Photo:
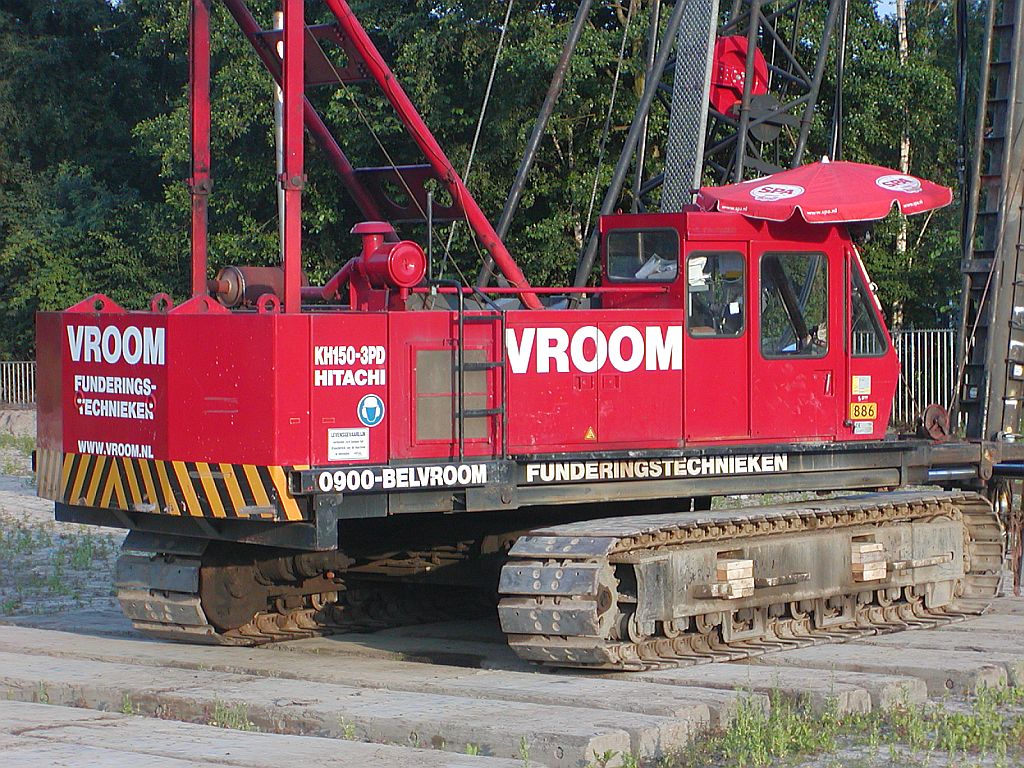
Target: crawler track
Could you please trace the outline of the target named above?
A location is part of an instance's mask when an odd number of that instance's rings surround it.
[[[151,584],[115,582],[118,599],[124,612],[138,631],[158,639],[210,645],[250,646],[348,632],[370,631],[395,626],[480,615],[494,599],[478,591],[444,585],[414,585],[353,575],[337,580],[336,591],[301,594],[301,585],[288,596],[270,600],[267,610],[254,611],[250,619],[236,627],[218,628],[208,618],[198,586],[201,578],[217,577],[205,571],[200,559],[165,553],[122,554],[122,560],[147,558]]]
[[[517,540],[501,576],[499,616],[512,648],[524,659],[557,666],[633,669],[735,660],[771,651],[957,621],[965,617],[958,600],[996,596],[1003,554],[1003,531],[987,500],[975,494],[901,492],[768,507],[592,520],[538,530]],[[150,552],[122,555],[122,559],[145,562],[146,582],[119,580],[115,586],[123,609],[137,630],[153,637],[194,643],[249,646],[285,640],[453,618],[480,607],[483,592],[441,585],[419,585],[348,575],[330,591],[291,590],[290,595],[273,600],[237,627],[217,627],[206,616],[199,587],[204,568],[200,555]],[[850,542],[884,540],[888,570],[885,579],[858,583],[851,575]],[[725,552],[733,562],[752,561],[754,589],[735,598],[715,592],[715,562]]]
[[[996,596],[1003,554],[1002,529],[987,500],[973,493],[880,493],[820,502],[726,511],[597,520],[539,530],[515,543],[502,574],[499,614],[513,650],[524,659],[560,666],[634,669],[735,660],[771,651],[955,621],[966,616],[957,606],[958,599]],[[852,572],[851,543],[885,541],[886,577],[858,582]],[[728,563],[752,563],[751,587],[734,596],[715,574],[724,554]]]

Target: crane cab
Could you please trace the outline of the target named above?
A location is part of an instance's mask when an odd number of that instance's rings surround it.
[[[685,443],[723,442],[822,441],[881,438],[885,433],[900,368],[878,303],[857,250],[844,226],[751,220],[736,214],[687,211],[682,213],[608,216],[602,220],[602,284],[622,289],[600,295],[603,310],[680,311],[683,328],[682,435]]]

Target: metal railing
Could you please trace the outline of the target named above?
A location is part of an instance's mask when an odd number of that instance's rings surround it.
[[[0,361],[0,405],[34,405],[36,401],[36,363],[32,361]]]
[[[935,403],[948,408],[950,399],[954,391],[954,381],[957,364],[956,355],[956,335],[953,329],[896,330],[892,333],[895,350],[901,362],[901,379],[896,393],[891,420],[892,424],[902,426],[912,423],[927,405]]]

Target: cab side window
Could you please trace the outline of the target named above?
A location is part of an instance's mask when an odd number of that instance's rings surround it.
[[[743,333],[745,322],[745,267],[743,255],[737,252],[697,252],[689,255],[686,261],[687,289],[687,325],[690,335],[696,337],[737,337]]]
[[[827,257],[820,253],[766,253],[761,257],[760,278],[761,352],[767,358],[817,358],[826,355],[829,341],[828,314],[829,307]]]
[[[852,265],[851,304],[852,314],[850,348],[854,357],[870,357],[883,355],[887,350],[887,339],[872,306],[875,300],[857,264]]]
[[[644,230],[613,230],[607,234],[606,239],[608,278],[613,281],[673,282],[677,277],[679,258],[679,242],[677,233],[671,229],[648,229]]]

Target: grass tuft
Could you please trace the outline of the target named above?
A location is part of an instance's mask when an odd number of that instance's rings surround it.
[[[341,738],[345,740],[352,741],[358,740],[357,728],[354,722],[348,721],[343,717],[339,717],[339,726],[341,729]]]
[[[522,763],[523,768],[531,768],[530,755],[530,749],[529,744],[525,736],[521,736],[520,739],[518,751],[519,757]]]
[[[60,525],[52,521],[37,520],[27,513],[11,514],[0,508],[0,617],[22,611],[43,612],[98,602],[109,603],[110,577],[118,551],[119,536],[78,526]]]
[[[248,705],[243,703],[232,705],[227,704],[218,700],[214,702],[214,711],[207,725],[242,731],[258,731],[258,727],[248,718]]]
[[[130,695],[126,691],[122,698],[121,713],[127,715],[142,715],[141,708],[135,705]]]
[[[0,449],[12,449],[29,456],[36,447],[36,442],[34,437],[30,436],[17,436],[6,433],[0,434]]]
[[[954,766],[971,765],[978,761],[994,761],[996,766],[1024,764],[1024,688],[982,688],[972,699],[916,705],[908,702],[885,711],[841,716],[834,707],[816,714],[803,704],[796,704],[774,692],[768,714],[746,699],[740,702],[737,716],[728,728],[659,763],[661,768],[765,768],[769,766],[802,764],[797,758],[838,754],[838,765],[848,766],[849,755],[886,752],[889,765],[941,764]],[[882,765],[872,760],[865,764]]]

